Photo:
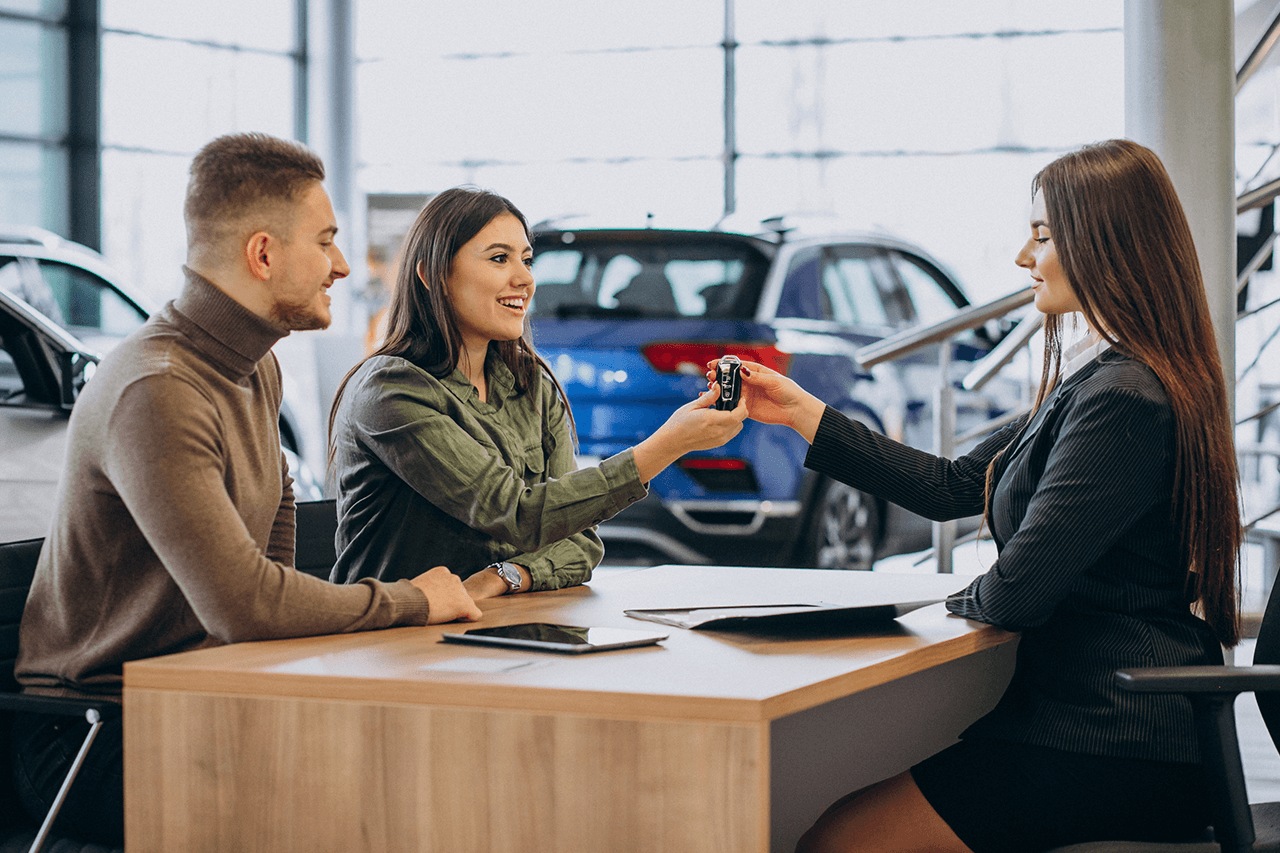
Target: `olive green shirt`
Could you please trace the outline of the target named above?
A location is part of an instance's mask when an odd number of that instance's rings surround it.
[[[605,460],[597,467],[575,470],[573,441],[564,408],[549,377],[528,393],[516,393],[513,374],[491,351],[486,367],[488,390],[486,403],[460,370],[440,379],[400,357],[376,356],[363,363],[348,381],[335,417],[333,441],[339,524],[335,540],[339,556],[332,577],[336,581],[409,578],[440,564],[465,578],[496,561],[509,561],[529,569],[533,590],[557,589],[586,582],[605,551],[593,527],[645,495],[630,449]]]

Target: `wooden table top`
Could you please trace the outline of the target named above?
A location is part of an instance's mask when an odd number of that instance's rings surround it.
[[[861,605],[892,600],[938,599],[965,586],[967,578],[930,574],[911,575],[786,569],[661,566],[643,570],[606,573],[582,587],[482,601],[482,621],[230,645],[127,663],[124,670],[125,689],[154,689],[207,693],[509,709],[635,719],[656,718],[749,722],[772,720],[1006,642],[1016,635],[947,614],[941,603],[928,606],[873,628],[766,632],[692,631],[629,618],[624,609],[820,602]],[[530,621],[657,630],[670,636],[658,646],[574,655],[440,642],[442,633]]]

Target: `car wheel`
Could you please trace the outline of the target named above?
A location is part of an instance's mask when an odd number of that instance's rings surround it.
[[[817,569],[870,570],[873,564],[880,531],[880,507],[875,498],[838,481],[830,480],[822,485],[810,506],[807,557],[805,565]]]

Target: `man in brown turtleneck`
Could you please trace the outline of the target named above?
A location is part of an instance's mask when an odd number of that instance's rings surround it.
[[[22,621],[16,675],[27,693],[121,699],[124,662],[216,644],[479,618],[480,613],[458,578],[442,566],[408,580],[337,585],[294,571],[294,500],[277,430],[282,377],[271,347],[291,331],[326,328],[331,320],[327,288],[350,271],[334,240],[337,229],[319,158],[303,146],[261,134],[237,134],[212,141],[193,160],[185,207],[188,254],[182,293],[109,354],[81,394],[70,421],[66,464],[56,514],[43,548]],[[101,731],[59,817],[58,832],[90,841],[119,844],[123,835],[121,722],[117,718]],[[84,735],[88,723],[20,714],[14,726],[15,780],[27,810],[42,817]]]

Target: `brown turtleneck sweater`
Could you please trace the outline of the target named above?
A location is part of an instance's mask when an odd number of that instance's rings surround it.
[[[66,460],[55,519],[46,539],[23,617],[15,675],[27,691],[55,695],[120,696],[124,662],[223,643],[362,630],[428,622],[428,599],[407,581],[333,585],[293,570],[294,500],[279,444],[280,370],[270,347],[286,333],[252,313],[189,269],[183,292],[108,355],[76,403],[70,422]]]

